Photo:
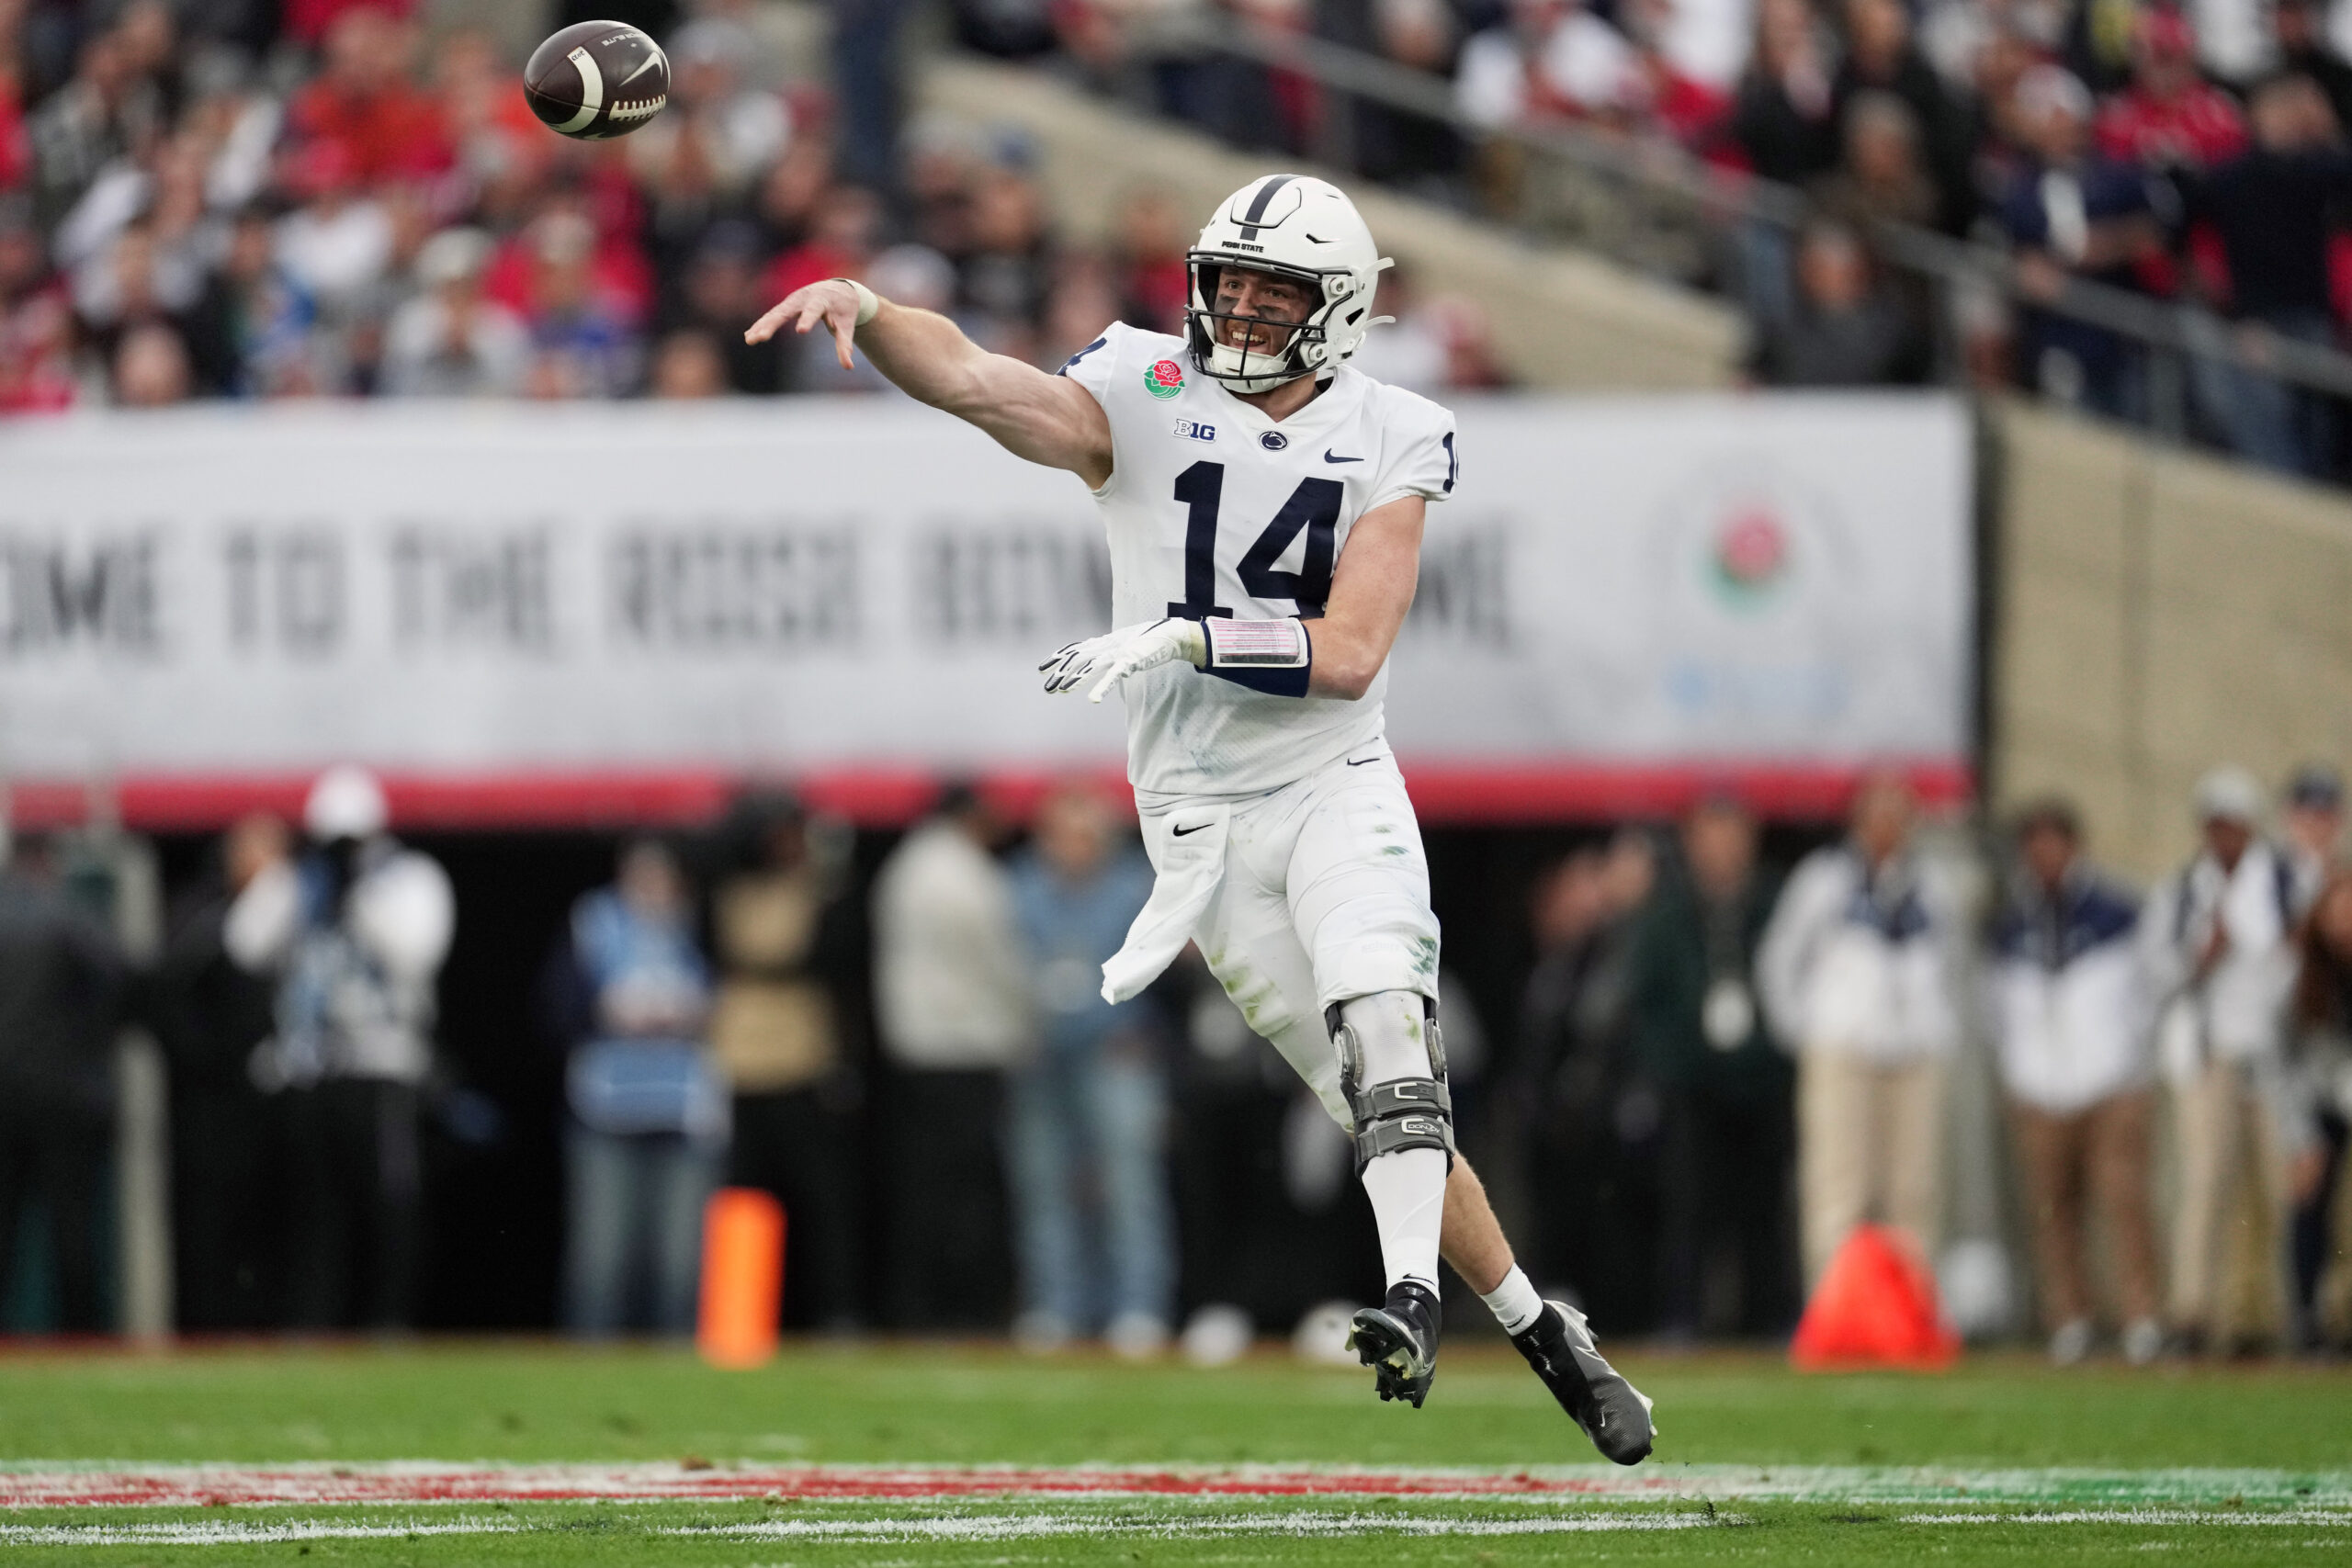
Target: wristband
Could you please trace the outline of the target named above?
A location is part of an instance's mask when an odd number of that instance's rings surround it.
[[[855,292],[858,301],[858,309],[854,325],[860,327],[869,324],[878,312],[881,301],[878,296],[861,281],[842,276],[835,279],[848,284]]]
[[[1204,671],[1266,694],[1304,698],[1307,694],[1312,662],[1312,641],[1305,623],[1296,617],[1272,621],[1240,620],[1220,616],[1204,618],[1202,624],[1206,655]]]

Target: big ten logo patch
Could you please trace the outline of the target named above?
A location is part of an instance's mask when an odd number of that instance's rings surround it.
[[[1182,367],[1174,359],[1160,359],[1143,373],[1145,389],[1155,398],[1164,400],[1176,397],[1185,389]]]
[[[1184,418],[1175,422],[1172,432],[1175,436],[1206,443],[1215,441],[1216,437],[1216,427],[1213,424]]]

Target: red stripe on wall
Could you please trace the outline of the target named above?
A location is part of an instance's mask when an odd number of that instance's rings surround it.
[[[1805,764],[1724,761],[1663,764],[1417,762],[1408,757],[1403,767],[1420,818],[1434,825],[1533,825],[1670,816],[1707,793],[1732,793],[1770,818],[1814,821],[1839,814],[1865,767],[1894,767],[1931,804],[1952,806],[1972,799],[1975,782],[1968,764],[1942,760]],[[763,781],[718,770],[432,774],[390,772],[383,777],[395,825],[410,831],[694,825],[714,819],[742,787]],[[209,831],[255,810],[299,818],[309,774],[130,775],[121,780],[109,805],[105,792],[70,781],[17,780],[6,786],[10,818],[20,828],[55,828],[118,812],[124,825],[144,831]],[[920,816],[938,795],[942,774],[913,768],[830,770],[786,781],[811,806],[874,828],[901,825]],[[989,801],[1012,818],[1023,818],[1067,773],[991,771],[976,780]],[[1125,778],[1114,769],[1083,775],[1123,793]]]
[[[1966,762],[1891,759],[1828,765],[1735,762],[1650,764],[1423,765],[1406,759],[1404,768],[1418,814],[1425,822],[1514,825],[1668,817],[1679,814],[1705,795],[1733,795],[1762,816],[1786,820],[1817,820],[1841,816],[1861,774],[1882,767],[1902,773],[1928,804],[1943,807],[1963,804],[1974,796],[1973,773]]]

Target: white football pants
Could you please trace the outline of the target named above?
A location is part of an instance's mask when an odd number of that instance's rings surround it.
[[[1232,802],[1223,878],[1193,932],[1208,966],[1255,1031],[1272,1043],[1344,1128],[1353,1122],[1340,1091],[1338,1057],[1323,1019],[1326,1007],[1387,991],[1438,995],[1439,927],[1430,909],[1427,864],[1412,807],[1388,746],[1376,740],[1304,779],[1264,795]],[[1161,864],[1172,817],[1189,797],[1138,796],[1145,845],[1156,867]]]

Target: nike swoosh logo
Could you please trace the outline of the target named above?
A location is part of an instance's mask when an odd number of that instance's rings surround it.
[[[1212,824],[1204,822],[1196,824],[1189,828],[1182,827],[1176,827],[1171,829],[1171,837],[1181,837],[1204,829]]]
[[[1377,756],[1358,760],[1348,760],[1345,764],[1351,767],[1370,764],[1380,760]]]
[[[1328,448],[1324,455],[1325,462],[1333,464],[1359,462],[1365,460],[1361,457],[1340,457],[1335,455]]]
[[[649,54],[637,69],[622,80],[619,85],[624,87],[651,68],[662,57],[657,52]]]

